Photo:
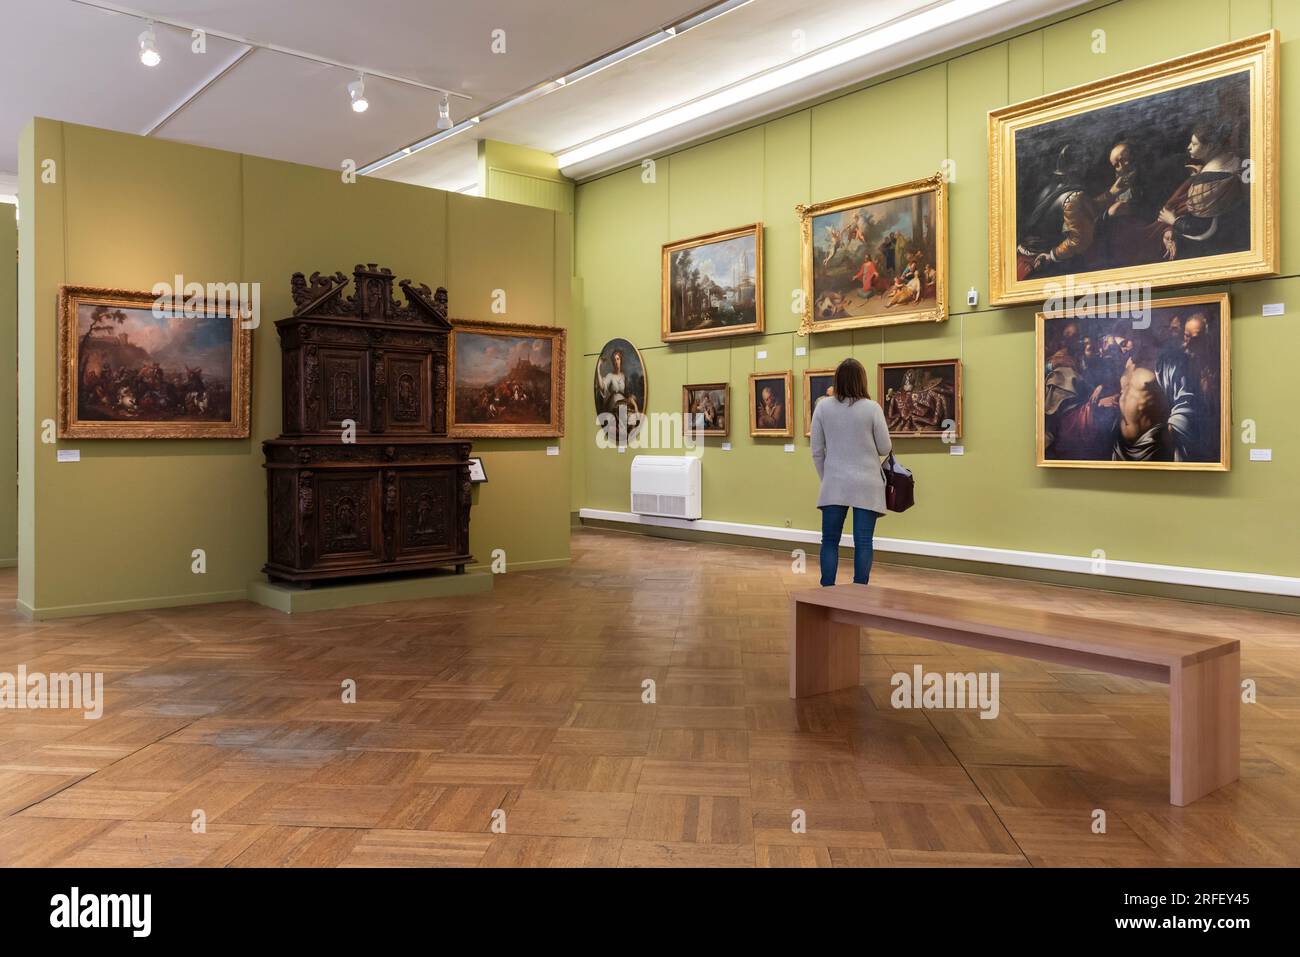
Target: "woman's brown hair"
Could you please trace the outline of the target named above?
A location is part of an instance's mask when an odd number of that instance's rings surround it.
[[[834,394],[836,398],[848,400],[850,404],[859,399],[870,399],[865,368],[859,361],[851,357],[843,360],[836,369],[834,377]]]

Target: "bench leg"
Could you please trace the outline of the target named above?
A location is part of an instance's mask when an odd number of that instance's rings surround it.
[[[1209,793],[1238,779],[1240,758],[1240,652],[1235,652],[1170,671],[1171,768],[1170,803],[1177,806],[1186,806]]]
[[[820,694],[859,685],[860,627],[831,622],[829,608],[794,602],[790,643],[790,697],[797,698]]]

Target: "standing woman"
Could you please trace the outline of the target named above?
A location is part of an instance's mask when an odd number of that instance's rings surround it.
[[[842,531],[850,507],[853,511],[854,583],[867,585],[873,558],[873,535],[877,518],[886,512],[885,485],[880,462],[893,449],[882,408],[869,397],[865,368],[856,359],[846,358],[835,370],[833,395],[818,401],[811,422],[812,457],[821,481],[818,506],[822,513],[822,542],[820,552],[821,586],[835,585]]]

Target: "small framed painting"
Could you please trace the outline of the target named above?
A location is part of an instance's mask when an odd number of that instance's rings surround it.
[[[933,361],[879,364],[877,391],[891,437],[936,437],[958,439],[962,429],[961,362],[959,358]]]
[[[484,466],[481,457],[469,457],[469,478],[472,484],[480,484],[488,482]]]
[[[683,385],[683,414],[685,418],[685,432],[699,436],[728,436],[730,419],[730,386],[727,382]]]
[[[763,224],[754,224],[666,244],[662,248],[661,337],[665,343],[764,332],[763,293]]]
[[[471,321],[454,321],[449,340],[449,433],[454,437],[561,437],[564,433],[565,369],[565,329],[554,327]]]
[[[1080,310],[1036,315],[1036,425],[1037,465],[1045,467],[1227,471],[1230,466],[1230,304],[1226,293],[1153,300],[1146,311]]]
[[[62,285],[59,292],[58,437],[86,439],[245,438],[249,436],[252,332],[242,327],[235,303],[225,307],[188,298],[181,307],[150,292]]]
[[[947,179],[942,172],[925,179],[828,202],[796,207],[801,223],[802,284],[804,309],[799,334],[925,321],[944,321],[947,317]]]
[[[750,436],[793,437],[792,398],[792,372],[785,371],[773,373],[752,373],[749,378]]]
[[[834,392],[833,386],[835,373],[834,369],[803,370],[804,420],[804,437],[811,437],[811,425],[812,415],[818,402],[825,398],[833,396]]]

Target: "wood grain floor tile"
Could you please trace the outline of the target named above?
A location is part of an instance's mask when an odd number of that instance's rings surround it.
[[[17,573],[0,569],[0,671],[103,671],[106,708],[98,721],[65,711],[0,711],[0,865],[568,867],[1300,866],[1300,619],[1281,615],[878,564],[872,582],[929,595],[966,597],[1117,622],[1143,622],[1242,639],[1243,674],[1257,681],[1259,700],[1242,708],[1242,779],[1182,809],[1168,805],[1168,689],[1159,685],[870,629],[860,632],[861,686],[793,702],[788,691],[789,592],[810,585],[779,551],[576,531],[568,567],[496,576],[492,595],[413,601],[290,616],[241,602],[30,623],[13,611]],[[990,721],[976,712],[893,708],[891,677],[918,664],[926,670],[999,673],[999,713]],[[339,683],[355,678],[359,699],[344,704]],[[1090,830],[1095,809],[1107,812],[1107,834]],[[655,682],[654,703],[642,701],[646,678]],[[207,830],[191,830],[200,809]]]

